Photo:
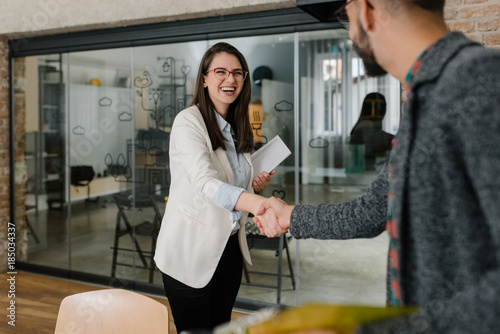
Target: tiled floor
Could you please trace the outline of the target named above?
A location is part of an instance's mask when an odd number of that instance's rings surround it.
[[[383,305],[385,301],[385,281],[388,238],[385,233],[376,238],[341,241],[329,240],[297,240],[290,238],[289,249],[294,271],[300,273],[295,291],[289,277],[282,277],[281,304],[292,305],[308,302],[323,302],[345,304]],[[117,209],[110,197],[101,197],[97,203],[78,202],[62,211],[52,210],[39,211],[38,217],[33,209],[29,213],[29,219],[40,241],[37,245],[30,236],[29,258],[28,262],[60,268],[70,268],[74,270],[107,276],[111,274],[112,251]],[[342,186],[338,187],[317,186],[309,188],[309,192],[302,195],[310,203],[315,202],[310,198],[321,197],[327,202],[336,202],[344,198],[360,196],[366,188]],[[274,251],[258,250],[251,250],[254,264],[249,270],[258,272],[277,273],[278,259]],[[270,303],[277,303],[277,289],[242,285],[238,297]],[[117,277],[147,281],[148,271],[117,266]],[[274,276],[249,273],[251,283],[267,285],[276,285],[278,279]],[[139,263],[139,258],[127,253],[121,256],[121,260]],[[142,210],[136,213],[137,222],[151,214]],[[285,252],[283,252],[283,274],[289,273]],[[131,246],[130,238],[125,236],[121,240],[121,247]],[[154,284],[161,284],[160,272],[156,271],[154,275]],[[71,229],[68,225],[67,218],[71,213]],[[72,258],[68,256],[70,248]],[[294,194],[286,194],[292,198]]]

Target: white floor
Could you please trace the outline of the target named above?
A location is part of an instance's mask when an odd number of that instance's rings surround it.
[[[291,257],[295,273],[297,266],[296,259],[299,258],[298,266],[299,270],[298,291],[292,289],[291,279],[287,277],[282,278],[283,289],[281,293],[281,303],[287,305],[293,305],[311,302],[322,302],[340,304],[347,304],[385,306],[386,294],[386,275],[388,236],[384,233],[377,238],[341,241],[331,240],[291,240],[290,245]],[[277,290],[260,288],[243,285],[240,289],[240,297],[272,303],[277,303]],[[259,250],[251,251],[255,268],[248,268],[254,271],[271,271],[276,272],[277,259],[272,252]],[[277,278],[254,274],[250,274],[251,281],[263,284],[275,284]],[[287,263],[284,258],[282,267],[285,274],[289,273]],[[299,251],[297,255],[297,244]]]

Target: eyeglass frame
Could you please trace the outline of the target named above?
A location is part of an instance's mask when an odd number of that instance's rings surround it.
[[[241,69],[240,69],[233,71],[228,70],[224,68],[218,67],[219,68],[214,68],[207,71],[206,74],[207,76],[209,72],[213,71],[214,73],[214,74],[218,80],[224,80],[228,78],[232,74],[234,79],[239,82],[241,82],[245,81],[247,77],[249,72],[245,70]],[[215,71],[216,70],[223,70],[227,72],[227,74],[226,78],[222,79],[218,79],[216,74]],[[242,80],[240,81],[233,75],[238,72],[240,72],[244,73],[244,76]]]
[[[350,24],[346,9],[346,6],[356,0],[349,0],[339,8],[336,10],[334,14],[336,15],[337,19],[344,29],[348,31],[350,27]],[[368,6],[370,9],[374,9],[373,5],[368,1],[366,1]],[[342,16],[343,16],[347,18],[348,19],[342,19],[341,15]]]

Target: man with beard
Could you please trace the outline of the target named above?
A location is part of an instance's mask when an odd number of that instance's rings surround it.
[[[359,326],[356,333],[497,333],[500,314],[500,148],[500,51],[486,48],[469,40],[459,32],[448,32],[443,17],[444,0],[349,0],[338,15],[349,30],[349,34],[370,75],[389,73],[401,81],[408,93],[399,130],[393,142],[393,147],[388,165],[360,198],[349,202],[326,205],[288,205],[275,198],[267,199],[254,218],[264,234],[272,238],[289,230],[295,238],[344,239],[374,237],[387,230],[390,238],[387,282],[387,305],[419,306],[420,311],[410,316]]]

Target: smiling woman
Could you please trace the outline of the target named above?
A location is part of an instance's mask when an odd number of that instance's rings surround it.
[[[238,97],[244,85],[244,80],[246,76],[243,74],[248,72],[241,69],[242,65],[236,56],[225,52],[221,52],[214,56],[209,67],[215,66],[204,75],[204,88],[208,88],[208,93],[217,113],[225,119],[230,106]],[[232,71],[225,68],[227,67],[233,69]],[[249,83],[245,86],[249,87]]]
[[[242,54],[234,47],[226,43],[217,43],[205,53],[199,68],[194,98],[191,106],[179,113],[175,118],[170,137],[170,170],[172,178],[169,199],[159,234],[154,259],[163,276],[165,292],[169,300],[178,332],[193,329],[211,329],[230,320],[232,310],[240,285],[244,259],[251,264],[248,246],[246,242],[245,225],[246,215],[242,211],[254,213],[264,198],[253,193],[254,189],[261,190],[270,180],[270,174],[264,171],[255,176],[250,155],[253,148],[253,136],[250,126],[248,110],[251,91],[249,80],[245,80],[248,72],[248,66]]]

